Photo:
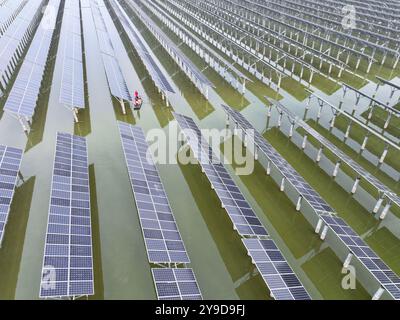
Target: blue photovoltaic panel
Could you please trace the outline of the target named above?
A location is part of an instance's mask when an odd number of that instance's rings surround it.
[[[11,204],[13,198],[16,185],[18,178],[23,151],[20,149],[0,145],[0,247],[2,242],[4,234],[4,230],[7,222]]]
[[[309,295],[291,268],[274,242],[270,239],[263,240],[259,239],[242,239],[243,242],[248,252],[261,275],[264,281],[268,287],[275,300],[311,300]]]
[[[128,36],[135,49],[142,60],[151,77],[155,83],[157,87],[164,91],[175,93],[171,85],[148,51],[146,47],[138,35],[135,27],[125,12],[121,7],[118,2],[113,1],[112,4],[115,10],[114,10],[119,19],[119,20]]]
[[[390,293],[395,300],[400,300],[400,277],[391,270],[376,254],[353,230],[344,220],[339,217],[330,215],[320,215],[320,217],[327,225],[343,242],[351,253],[359,259],[364,266],[368,269],[381,285],[385,289]]]
[[[47,16],[50,15],[50,11],[54,10],[57,14],[60,4],[60,0],[50,0],[47,7],[42,20],[36,32],[14,84],[5,104],[4,110],[19,115],[29,117],[33,116],[39,94],[47,60],[55,25],[55,19],[48,21]]]
[[[186,268],[178,268],[174,269],[170,268],[153,268],[152,271],[153,279],[155,284],[158,300],[202,300],[202,296],[194,274],[192,269]]]
[[[149,261],[153,263],[189,263],[190,261],[180,234],[165,191],[157,169],[148,150],[149,148],[142,130],[140,127],[130,125],[122,122],[118,122],[125,157],[131,183],[137,207],[147,251]]]
[[[191,118],[175,113],[173,113],[182,131],[187,138],[189,144],[196,158],[204,170],[206,175],[213,186],[217,194],[229,216],[236,230],[243,236],[264,236],[269,235],[260,221],[227,171],[223,165],[214,154],[211,148],[203,137],[199,129],[195,123]]]
[[[126,83],[119,65],[117,61],[114,57],[104,54],[102,54],[103,63],[106,72],[107,78],[112,95],[119,98],[127,101],[131,101],[131,97],[128,90]]]
[[[227,106],[222,105],[228,116],[232,118],[239,127],[246,132],[251,132],[253,136],[247,135],[267,158],[278,168],[287,181],[289,181],[294,187],[310,205],[316,212],[333,212],[333,210],[326,202],[308,183],[272,146],[272,145],[267,142],[260,133],[256,131],[252,125],[245,119],[241,113]]]
[[[86,296],[94,294],[93,263],[89,180],[87,147],[85,138],[58,132],[57,137],[48,221],[46,236],[40,292],[40,298]]]
[[[114,50],[105,22],[103,15],[105,13],[103,9],[108,10],[104,7],[104,3],[102,1],[96,3],[102,5],[101,10],[96,4],[92,3],[92,11],[94,19],[99,43],[102,59],[108,82],[110,90],[112,95],[120,99],[127,101],[131,101],[132,99],[126,84],[126,82],[121,69],[116,58]]]
[[[71,59],[66,58],[64,61],[63,70],[63,74],[61,87],[60,98],[60,102],[66,105],[78,108],[85,108],[84,97],[84,82],[82,66],[82,62]]]
[[[84,92],[83,61],[83,57],[81,37],[81,19],[80,4],[79,0],[71,0],[66,2],[64,10],[64,17],[62,33],[65,38],[64,45],[64,49],[63,70],[60,93],[59,102],[72,108],[85,109]]]

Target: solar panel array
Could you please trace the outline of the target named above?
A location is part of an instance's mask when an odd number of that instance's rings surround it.
[[[181,39],[187,36],[195,40],[196,44],[200,47],[202,47],[206,55],[209,51],[209,58],[214,59],[215,58],[221,62],[225,67],[227,69],[231,70],[234,75],[235,73],[238,77],[251,82],[252,80],[245,75],[232,64],[214,50],[207,44],[201,39],[193,33],[189,33],[185,30],[179,27],[178,31],[174,29],[177,25],[174,20],[169,15],[165,15],[165,9],[162,4],[157,3],[153,2],[151,3],[152,7],[150,7],[150,3],[144,2],[142,3],[147,6],[147,8],[154,14],[174,32],[177,34],[181,33]],[[170,22],[173,26],[169,25]]]
[[[28,117],[32,117],[35,109],[44,73],[49,52],[56,23],[56,19],[48,19],[52,12],[58,12],[60,4],[60,0],[50,0],[43,17],[30,46],[11,91],[4,106],[4,110],[18,115],[22,115]]]
[[[268,143],[240,113],[225,105],[222,105],[226,113],[244,130],[248,132],[252,132],[254,136],[251,136],[257,146],[265,155],[279,170],[288,182],[290,182],[293,186],[317,213],[322,212],[332,212],[334,211],[326,202],[308,183],[272,146]]]
[[[85,107],[84,94],[83,60],[81,33],[81,21],[80,0],[71,0],[66,2],[64,9],[64,17],[62,33],[65,39],[64,44],[64,50],[63,71],[62,78],[59,101],[63,104],[71,107],[81,109]]]
[[[178,268],[174,269],[168,268],[153,268],[152,271],[153,278],[156,288],[158,300],[201,300],[202,296],[192,269],[186,268]]]
[[[30,0],[26,4],[18,15],[0,38],[0,83],[3,90],[5,89],[12,76],[12,74],[17,65],[19,59],[22,55],[27,44],[37,18],[40,12],[39,9],[44,0]]]
[[[190,261],[176,223],[166,194],[157,169],[151,158],[148,145],[145,139],[144,133],[140,127],[130,125],[125,123],[119,122],[119,128],[126,161],[130,179],[137,207],[147,251],[149,261],[152,263],[189,263]]]
[[[0,35],[2,35],[18,14],[26,3],[26,1],[22,0],[14,0],[12,1],[8,1],[4,3],[1,7],[0,14]]]
[[[56,148],[53,172],[50,203],[41,281],[40,298],[86,296],[94,294],[92,235],[91,228],[91,214],[87,147],[85,138],[64,133],[57,133]]]
[[[359,176],[363,178],[367,181],[379,191],[384,193],[389,199],[395,203],[400,206],[400,198],[385,185],[381,182],[374,176],[362,167],[354,160],[343,152],[337,147],[318,132],[301,119],[295,115],[280,103],[276,101],[273,101],[273,104],[280,110],[293,120],[306,131],[314,137],[318,141],[325,146],[340,159],[356,172]]]
[[[266,284],[274,295],[275,299],[311,299],[301,284],[272,240],[264,240],[260,237],[268,237],[268,233],[259,220],[222,164],[217,160],[212,150],[203,138],[199,129],[191,118],[179,114],[173,113],[191,148],[214,188],[230,217],[239,235],[244,236],[252,236],[256,238],[242,239],[242,240],[253,259]],[[286,269],[277,269],[276,273],[270,274],[266,277],[266,269],[260,263],[268,262],[265,260],[260,260],[261,255],[252,251],[255,250],[254,243],[269,243],[272,251],[267,253],[270,257],[270,261],[276,261],[278,266],[287,266]],[[277,279],[287,279],[288,283],[285,287]]]
[[[362,264],[366,267],[382,286],[385,289],[391,294],[394,299],[400,300],[400,277],[393,272],[375,253],[346,223],[344,220],[338,217],[330,215],[321,215],[320,217],[330,228],[343,242],[347,247],[350,252],[360,260]]]
[[[309,295],[279,250],[273,240],[269,239],[242,239],[244,244],[262,277],[270,289],[271,293],[276,300],[311,300]]]
[[[211,148],[203,137],[200,130],[191,118],[175,113],[174,114],[175,118],[186,137],[194,155],[204,170],[206,175],[213,186],[217,195],[221,201],[231,220],[239,234],[243,236],[267,236],[268,234],[266,230],[262,225],[255,213],[247,202],[240,190],[220,161],[216,157]]]
[[[103,0],[98,0],[96,4],[92,2],[92,11],[96,28],[102,59],[108,82],[112,95],[122,100],[131,101],[132,99],[130,94],[120,67],[116,58],[115,53],[107,27],[104,16],[106,10]]]
[[[19,149],[2,145],[0,145],[0,247],[3,240],[5,227],[8,220],[9,213],[11,204],[13,198],[16,185],[18,178],[23,151]]]
[[[368,253],[374,256],[374,262],[377,262],[383,268],[384,264],[380,259],[346,223],[343,219],[336,217],[331,218],[334,213],[333,209],[327,210],[319,210],[315,209],[320,216],[334,231],[345,243],[350,251],[353,252],[375,277],[382,283],[382,286],[396,298],[398,290],[397,282],[394,284],[383,285],[387,281],[380,272],[373,272],[374,270],[368,267],[366,259],[362,260],[364,257],[361,252]],[[268,150],[265,154],[273,163],[277,156],[281,157],[262,137],[240,113],[227,106],[222,105],[227,114],[233,118],[236,123],[244,129],[250,129],[254,130],[254,139],[257,146],[262,150],[263,144],[265,150]],[[304,185],[301,190],[294,184],[295,187],[298,191],[305,198],[304,194],[301,193],[304,191]],[[353,247],[357,245],[362,246],[364,250],[358,251]],[[269,155],[272,153],[271,149],[276,153],[273,158]],[[393,272],[391,271],[386,273],[392,277],[393,277]],[[284,166],[292,168],[285,160],[281,158],[287,164]],[[277,167],[282,171],[283,166]],[[340,228],[334,225],[339,223]],[[377,278],[381,276],[381,281]],[[358,252],[359,256],[353,250]],[[349,237],[352,238],[348,241]],[[383,269],[387,271],[389,269]]]
[[[136,10],[142,19],[142,20],[149,28],[155,36],[159,38],[160,43],[166,48],[167,52],[174,52],[171,54],[177,57],[187,70],[201,83],[206,86],[215,87],[202,72],[202,71],[197,68],[191,61],[171,39],[161,30],[139,6],[136,6],[135,10]]]
[[[129,17],[127,15],[118,2],[111,2],[111,3],[115,10],[114,10],[122,26],[129,38],[133,46],[140,57],[142,61],[148,72],[158,88],[164,92],[168,92],[175,93],[171,85],[160,68],[159,67],[150,54],[145,45],[138,35],[139,32],[133,24]]]

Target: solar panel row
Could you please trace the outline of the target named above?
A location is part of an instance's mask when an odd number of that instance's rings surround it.
[[[85,138],[63,133],[57,133],[50,202],[41,281],[40,297],[45,298],[80,296],[94,295],[93,276],[93,257],[91,223],[90,191],[89,182],[87,145]]]
[[[149,261],[153,263],[189,263],[190,261],[188,256],[177,226],[166,194],[157,169],[151,158],[146,140],[142,128],[119,122],[119,128],[127,167],[137,207],[147,251]]]
[[[84,91],[83,62],[81,23],[80,0],[71,0],[66,2],[64,9],[64,17],[62,29],[62,35],[64,38],[64,47],[63,70],[59,101],[63,104],[72,108],[82,109],[85,108]]]
[[[356,255],[364,265],[368,268],[368,262],[364,258],[369,256],[374,258],[377,263],[383,267],[385,265],[368,246],[346,223],[342,218],[334,217],[330,214],[334,214],[333,209],[323,211],[325,210],[315,210],[325,222],[342,240],[348,247],[350,252]],[[263,145],[265,150],[267,150],[266,155],[273,163],[276,159],[276,157],[281,156],[275,151],[275,156],[271,158],[272,148],[240,113],[227,106],[223,106],[228,115],[234,119],[234,121],[244,129],[252,128],[254,132],[254,137],[255,143],[262,149]],[[394,278],[394,274],[386,265],[384,270],[388,271],[384,278],[380,272],[373,272],[369,269],[374,276],[381,282],[383,287],[396,299],[398,299],[398,294],[399,290],[397,282],[398,277]],[[394,283],[384,283],[390,275],[396,282]],[[279,163],[286,162],[285,168],[291,166],[283,158]],[[363,247],[362,250],[357,250],[354,246],[359,246]],[[300,194],[305,190],[297,188]],[[282,172],[283,166],[278,167]]]
[[[23,151],[20,149],[0,145],[0,247],[3,240],[4,235],[5,227],[7,223],[11,205],[17,181],[21,163]]]
[[[4,107],[5,111],[30,118],[33,116],[39,94],[47,60],[55,27],[56,18],[48,20],[47,18],[53,10],[58,11],[60,4],[60,0],[50,0],[46,9],[42,20],[39,25],[19,72],[12,89],[8,97]]]
[[[102,53],[102,59],[107,78],[108,84],[112,95],[122,100],[131,101],[132,99],[127,86],[121,69],[116,58],[111,38],[109,34],[108,26],[106,24],[105,16],[107,13],[103,0],[98,0],[96,4],[92,2],[92,11],[96,28],[100,49]]]
[[[28,1],[21,11],[0,39],[0,83],[3,90],[5,89],[12,76],[12,74],[17,65],[19,59],[22,55],[29,41],[29,38],[33,30],[34,24],[39,14],[39,9],[43,1],[41,0],[31,0],[33,1]]]
[[[159,89],[165,92],[169,92],[174,93],[172,86],[166,78],[162,71],[156,63],[144,44],[138,35],[139,33],[128,16],[122,8],[119,3],[113,1],[111,3],[118,18],[122,26],[129,38],[133,46],[140,57],[144,65],[148,71],[151,77]]]
[[[321,215],[320,217],[330,228],[343,242],[351,253],[358,258],[361,262],[381,284],[393,297],[396,300],[400,300],[400,277],[391,270],[376,254],[347,224],[344,220],[339,217],[331,215]]]
[[[215,164],[216,158],[211,149],[202,137],[200,130],[191,118],[179,114],[173,113],[182,131],[185,135],[191,148],[212,184],[234,224],[236,229],[241,236],[256,236],[256,238],[242,239],[245,246],[268,287],[275,299],[290,300],[308,300],[310,297],[272,240],[259,238],[268,236],[267,232],[235,184],[222,164],[217,162],[218,169],[213,170],[223,172],[223,176],[217,174],[220,180],[215,180],[211,169]],[[233,194],[232,187],[235,188],[234,193],[240,194],[240,200],[233,197],[232,201],[226,202],[226,196],[227,192]],[[229,181],[233,182],[227,185],[228,190],[221,190],[221,185]],[[243,217],[237,214],[242,211]]]
[[[223,165],[218,159],[202,135],[199,129],[195,123],[191,118],[175,113],[173,113],[182,131],[187,138],[189,144],[200,164],[204,170],[206,175],[210,181],[229,216],[235,228],[241,236],[267,236],[268,234],[266,230],[263,226],[237,186]]]
[[[190,262],[184,243],[181,238],[174,216],[157,169],[154,163],[143,131],[140,127],[118,122],[123,149],[130,180],[139,216],[149,262],[160,264],[169,263],[185,264]],[[178,300],[203,299],[192,269],[180,268],[153,268],[152,273],[158,299],[163,300]]]
[[[326,202],[308,183],[302,176],[298,174],[296,170],[268,143],[240,113],[225,105],[222,105],[226,113],[245,131],[254,133],[252,137],[250,137],[258,147],[264,154],[279,170],[288,182],[290,182],[293,186],[311,206],[316,212],[333,212],[333,210]]]

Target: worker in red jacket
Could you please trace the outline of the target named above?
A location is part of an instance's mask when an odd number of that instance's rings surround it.
[[[134,96],[134,105],[136,108],[140,108],[142,103],[142,99],[139,96],[138,92],[135,89]]]

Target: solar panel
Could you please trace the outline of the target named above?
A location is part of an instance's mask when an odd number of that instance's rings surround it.
[[[131,97],[121,70],[117,60],[113,57],[102,54],[103,62],[107,77],[111,92],[114,96],[127,101],[131,101]]]
[[[121,7],[119,3],[114,1],[110,3],[114,7],[116,15],[117,15],[122,26],[129,38],[132,44],[143,62],[151,77],[155,83],[157,87],[164,91],[175,93],[171,85],[148,51],[146,47],[138,35],[139,32],[125,12]]]
[[[121,69],[116,58],[115,53],[111,39],[108,33],[103,14],[105,14],[97,5],[93,4],[92,7],[92,11],[94,18],[99,44],[103,63],[111,93],[114,96],[120,99],[128,101],[132,100],[131,96],[127,87],[126,82]],[[98,0],[97,4],[102,6],[101,9],[107,9],[104,6],[104,2]]]
[[[264,281],[268,287],[273,297],[277,300],[311,300],[309,295],[299,280],[290,267],[280,251],[277,247],[273,240],[269,239],[264,240],[260,239],[242,239],[243,242],[248,252],[261,275]]]
[[[33,39],[20,70],[5,104],[4,110],[12,113],[29,117],[33,116],[41,85],[44,73],[55,25],[55,18],[53,22],[47,21],[46,17],[50,10],[58,11],[60,4],[60,0],[51,0],[48,4],[42,20]]]
[[[152,271],[153,278],[156,288],[157,296],[159,300],[202,300],[202,296],[194,274],[192,269],[186,268],[178,268],[174,269],[168,268],[153,268]]]
[[[359,259],[362,264],[366,267],[381,285],[385,289],[391,294],[394,299],[400,300],[400,277],[393,272],[375,253],[347,224],[344,220],[339,217],[325,214],[327,215],[320,215],[320,217],[326,224],[342,241],[347,247],[350,252]]]
[[[72,108],[85,109],[84,90],[83,63],[81,35],[81,20],[80,4],[79,0],[71,0],[66,3],[64,10],[64,19],[62,32],[65,38],[64,47],[63,72],[59,100],[59,102]]]
[[[10,79],[19,59],[23,53],[24,49],[28,43],[28,37],[32,31],[32,27],[35,22],[39,8],[43,1],[35,0],[28,1],[19,14],[5,32],[0,39],[0,82],[2,85],[3,89],[5,89]]]
[[[325,201],[308,183],[302,176],[298,174],[296,170],[269,144],[240,113],[225,105],[221,105],[228,115],[247,133],[252,132],[253,136],[247,136],[256,144],[260,150],[279,170],[288,182],[290,182],[293,186],[302,196],[316,212],[332,212],[334,211]]]
[[[118,122],[123,148],[131,184],[135,199],[147,252],[148,258],[151,263],[189,263],[190,261],[188,256],[162,183],[157,168],[153,162],[149,150],[143,131],[140,127],[130,125],[122,122]]]
[[[92,239],[91,224],[90,197],[87,148],[85,138],[64,133],[57,133],[56,148],[53,172],[50,203],[46,236],[41,282],[40,297],[45,298],[86,296],[94,294]]]
[[[267,236],[268,234],[266,230],[248,203],[238,187],[225,168],[213,152],[211,148],[203,137],[199,129],[195,123],[191,118],[175,113],[174,114],[175,118],[186,137],[195,157],[204,170],[206,175],[222,203],[238,233],[243,236]]]
[[[13,198],[16,185],[18,179],[18,175],[22,158],[23,151],[19,149],[2,145],[0,145],[0,247],[3,240],[4,235],[5,227],[7,223],[11,204]]]

